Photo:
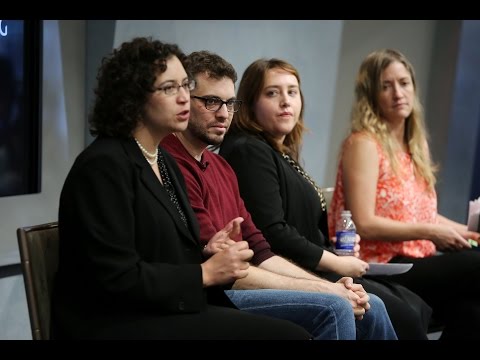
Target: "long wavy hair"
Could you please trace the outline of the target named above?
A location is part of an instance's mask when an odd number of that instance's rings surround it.
[[[298,162],[302,143],[303,134],[305,130],[303,114],[304,114],[304,98],[300,87],[301,83],[300,77],[298,71],[290,64],[283,60],[273,58],[271,59],[260,59],[255,61],[249,65],[243,74],[237,93],[237,98],[243,102],[238,112],[234,114],[231,127],[231,131],[241,130],[253,134],[263,136],[270,145],[278,151],[286,153]],[[272,69],[281,69],[293,75],[297,78],[299,85],[302,106],[298,121],[291,132],[286,136],[282,146],[275,142],[272,138],[259,123],[254,112],[255,105],[259,98],[263,89],[267,72]]]
[[[423,111],[418,95],[417,86],[414,69],[408,59],[401,52],[391,49],[382,49],[371,53],[365,58],[360,67],[357,76],[355,86],[355,99],[351,115],[351,133],[360,132],[366,132],[378,140],[386,152],[394,172],[398,174],[398,161],[395,155],[395,144],[390,132],[388,122],[381,118],[378,101],[381,88],[381,74],[392,62],[401,62],[410,74],[415,93],[414,98],[413,110],[406,120],[405,127],[404,140],[413,161],[416,175],[424,178],[430,188],[433,189],[436,181],[435,175],[436,166],[432,163],[427,144],[427,135],[424,122]]]
[[[95,100],[89,120],[91,134],[118,137],[128,137],[141,119],[145,103],[153,91],[153,86],[157,76],[166,71],[166,61],[175,55],[184,65],[186,56],[177,45],[164,43],[149,37],[140,37],[124,43],[103,59],[97,75],[98,84],[95,90]]]

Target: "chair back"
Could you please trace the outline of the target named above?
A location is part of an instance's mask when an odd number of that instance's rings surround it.
[[[321,189],[324,195],[326,201],[327,209],[328,210],[330,206],[334,191],[334,187],[326,187]]]
[[[28,227],[17,228],[17,235],[21,261],[32,334],[33,340],[48,340],[51,336],[50,332],[51,316],[51,297],[54,277],[58,267],[58,248],[59,244],[58,225],[57,221],[45,224]]]

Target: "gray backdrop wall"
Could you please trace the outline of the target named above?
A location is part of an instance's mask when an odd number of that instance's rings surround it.
[[[462,89],[462,72],[467,64],[476,62],[471,50],[460,68],[456,66],[460,54],[460,45],[465,37],[466,29],[478,27],[480,22],[455,20],[402,20],[288,21],[172,21],[116,21],[114,46],[137,35],[150,35],[166,41],[178,42],[186,52],[202,49],[207,49],[217,52],[233,63],[240,76],[247,65],[258,57],[281,57],[291,62],[300,70],[306,101],[306,123],[310,131],[305,137],[303,157],[307,169],[322,186],[332,186],[335,181],[339,147],[348,130],[350,110],[353,99],[353,86],[356,73],[363,58],[370,52],[376,49],[389,47],[398,49],[408,57],[415,67],[421,99],[425,109],[427,128],[432,137],[431,146],[434,159],[440,166],[438,186],[439,209],[441,213],[458,221],[465,221],[466,211],[470,193],[467,185],[471,183],[476,137],[476,108],[467,110],[471,116],[467,119],[460,117],[457,108],[464,108],[465,102],[457,100]],[[455,123],[461,129],[472,129],[468,141],[457,140]],[[479,74],[473,73],[467,77],[472,80]],[[454,181],[462,173],[462,181]],[[475,44],[470,44],[471,49],[476,49]],[[455,89],[454,83],[461,83]]]
[[[298,70],[301,76],[306,108],[305,114],[306,124],[310,131],[305,137],[303,156],[307,170],[321,183],[325,183],[325,164],[329,151],[329,137],[331,121],[333,114],[333,102],[335,94],[335,81],[339,62],[342,28],[342,21],[246,21],[242,20],[227,21],[117,21],[115,35],[115,46],[138,35],[151,35],[164,41],[178,43],[186,53],[198,50],[209,50],[217,53],[233,64],[240,78],[248,64],[261,57],[278,57],[292,63]]]
[[[218,53],[234,64],[240,77],[246,66],[259,57],[281,57],[294,64],[300,70],[306,101],[306,122],[310,132],[306,135],[303,156],[307,169],[322,186],[334,185],[338,149],[346,133],[353,96],[353,85],[355,74],[362,59],[373,49],[384,47],[394,47],[405,53],[415,66],[427,117],[427,124],[432,135],[432,149],[434,157],[443,168],[439,175],[439,192],[440,212],[464,222],[469,180],[462,181],[461,188],[455,187],[458,174],[467,180],[472,178],[476,130],[478,107],[465,122],[461,103],[455,103],[463,84],[471,84],[474,78],[469,82],[462,81],[469,74],[478,74],[471,65],[466,73],[462,64],[473,64],[477,51],[464,51],[466,58],[458,62],[461,47],[469,44],[463,21],[355,21],[351,20],[315,21],[159,21],[93,20],[60,21],[45,21],[43,100],[43,145],[42,194],[0,198],[0,265],[19,262],[15,231],[16,227],[57,220],[59,194],[67,173],[77,155],[92,139],[86,135],[86,114],[90,107],[96,72],[102,57],[122,42],[136,36],[151,35],[164,41],[177,42],[187,52],[205,48]],[[465,131],[471,131],[467,144],[461,141],[461,128]],[[469,22],[469,28],[478,31],[478,22]],[[469,97],[472,109],[478,101]]]

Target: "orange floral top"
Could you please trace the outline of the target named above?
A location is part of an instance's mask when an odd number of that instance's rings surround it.
[[[395,174],[391,168],[387,155],[378,141],[366,133],[356,133],[349,136],[343,145],[342,154],[346,144],[350,143],[355,136],[366,136],[375,141],[379,158],[379,171],[377,185],[375,211],[376,215],[408,223],[438,223],[437,212],[437,199],[435,191],[428,191],[426,182],[421,178],[415,178],[413,163],[410,154],[402,152],[398,154],[399,158],[399,175]],[[397,255],[411,257],[420,258],[433,255],[436,250],[434,243],[429,240],[416,240],[395,242],[377,241],[362,238],[360,256],[364,260],[370,262],[387,262]],[[345,203],[342,176],[343,154],[338,167],[335,189],[329,210],[329,234],[335,234],[335,222],[339,219]]]

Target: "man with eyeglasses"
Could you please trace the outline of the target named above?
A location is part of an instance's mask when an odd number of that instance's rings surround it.
[[[314,339],[397,339],[383,303],[378,297],[367,294],[361,285],[353,284],[352,278],[342,278],[337,284],[318,278],[286,260],[272,253],[269,244],[254,224],[240,196],[236,175],[230,166],[223,158],[207,149],[211,145],[220,145],[229,127],[234,113],[241,107],[241,101],[235,98],[235,83],[237,76],[234,67],[218,55],[205,51],[191,53],[187,58],[186,68],[196,81],[196,86],[190,93],[190,117],[187,130],[167,136],[161,144],[176,160],[184,176],[190,202],[200,224],[200,238],[204,256],[208,257],[230,246],[234,240],[210,241],[211,237],[231,221],[240,225],[241,231],[235,241],[246,240],[254,253],[246,278],[234,282],[232,289],[226,290],[227,295],[239,309],[251,312],[289,320],[302,326],[311,333]],[[356,333],[356,324],[361,330]]]

